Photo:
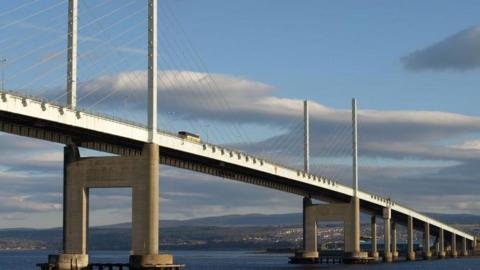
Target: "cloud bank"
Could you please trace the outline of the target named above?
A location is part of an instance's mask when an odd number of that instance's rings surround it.
[[[480,57],[479,53],[480,47],[480,26],[474,26],[459,32],[445,39],[427,47],[413,52],[401,59],[406,69],[415,71],[424,70],[445,70],[464,71],[474,69],[480,67]]]
[[[417,207],[421,210],[435,212],[427,196],[448,196],[448,205],[438,206],[437,211],[473,213],[480,211],[478,204],[465,202],[480,187],[477,180],[480,175],[480,118],[447,112],[425,111],[386,111],[363,109],[359,111],[361,164],[360,183],[362,189],[394,198],[398,202]],[[302,100],[278,97],[274,87],[264,83],[224,74],[208,74],[190,71],[161,71],[159,75],[159,100],[160,116],[173,112],[172,121],[208,122],[219,127],[216,132],[225,132],[225,126],[234,123],[251,132],[256,132],[250,126],[266,128],[267,132],[253,141],[233,142],[229,145],[253,153],[261,154],[291,166],[302,160]],[[10,135],[0,135],[0,148],[3,154],[0,158],[0,181],[4,187],[0,192],[0,228],[13,224],[32,224],[31,219],[46,216],[60,223],[62,146]],[[161,208],[163,218],[191,218],[211,215],[256,213],[280,213],[300,211],[301,202],[297,196],[176,169],[161,167]],[[346,180],[351,172],[349,161],[351,110],[332,108],[311,100],[310,106],[312,167],[320,174],[333,174],[338,171],[346,172]],[[102,109],[107,112],[113,108],[122,108],[126,97],[130,97],[129,113],[143,114],[146,107],[146,74],[142,71],[133,71],[103,76],[79,84],[79,96],[83,106],[99,103],[93,109]],[[123,219],[128,221],[131,193],[127,190],[114,190],[99,194],[92,193],[92,220],[101,213],[103,223],[118,221],[120,212]],[[105,103],[97,102],[107,95],[111,95]],[[365,158],[379,160],[365,163]]]

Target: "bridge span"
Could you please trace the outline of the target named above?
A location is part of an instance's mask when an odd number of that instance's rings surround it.
[[[303,171],[286,167],[240,151],[216,145],[191,141],[158,129],[153,138],[153,144],[159,147],[158,161],[162,164],[270,188],[299,195],[304,197],[305,231],[310,234],[305,236],[306,248],[311,249],[300,256],[315,261],[318,256],[316,248],[315,225],[317,221],[343,221],[347,228],[352,221],[350,217],[351,209],[350,203],[354,197],[354,189],[322,176],[307,173]],[[47,102],[41,99],[4,91],[0,95],[0,130],[4,132],[53,142],[105,152],[125,157],[141,157],[148,142],[149,131],[147,127],[132,122],[128,122],[106,116]],[[361,211],[372,215],[372,228],[376,223],[376,217],[384,218],[386,228],[393,224],[405,224],[412,238],[414,230],[424,231],[425,243],[430,243],[430,235],[436,236],[439,240],[440,255],[444,256],[446,241],[464,256],[475,244],[473,236],[384,197],[363,191],[357,191]],[[330,204],[313,205],[310,199],[317,199]],[[346,227],[346,242],[360,235],[350,235]],[[385,240],[386,246],[392,246],[390,236],[387,232]],[[106,186],[131,186],[129,183],[106,184]],[[377,258],[378,254],[373,244],[374,248],[369,257]],[[423,254],[427,259],[430,255],[430,244]],[[85,228],[80,227],[78,232],[86,238]],[[413,239],[409,239],[409,246],[413,251]],[[371,239],[377,239],[375,228]],[[82,246],[86,245],[86,239],[81,239]],[[93,161],[99,158],[88,158]],[[395,252],[391,252],[394,260]],[[411,253],[410,260],[415,257]],[[91,187],[103,186],[99,184]],[[386,260],[390,260],[387,253]]]
[[[339,221],[344,223],[345,247],[343,261],[353,263],[377,261],[380,257],[377,247],[377,217],[382,217],[385,227],[383,261],[390,262],[397,259],[397,224],[406,225],[408,233],[408,260],[415,260],[419,255],[428,260],[432,257],[432,244],[435,243],[435,253],[441,258],[448,257],[467,256],[475,246],[477,241],[474,236],[457,229],[384,197],[358,190],[356,143],[356,102],[352,109],[352,119],[354,123],[353,155],[354,183],[352,187],[339,184],[333,179],[309,173],[308,164],[308,124],[305,130],[305,170],[290,168],[241,151],[203,142],[194,142],[170,133],[157,129],[157,0],[148,0],[148,121],[146,126],[82,110],[77,107],[77,12],[78,0],[69,0],[68,10],[67,57],[67,103],[63,105],[5,90],[0,91],[0,131],[66,145],[64,151],[63,249],[61,253],[52,255],[44,268],[61,270],[86,269],[90,266],[87,250],[88,204],[89,190],[95,188],[128,187],[132,189],[132,248],[129,265],[130,269],[177,269],[183,266],[174,262],[172,255],[159,253],[158,241],[159,199],[159,164],[163,164],[296,194],[303,197],[303,248],[291,257],[290,263],[317,263],[319,258],[317,247],[317,224],[321,221]],[[372,249],[368,251],[360,249],[360,211],[371,215],[371,229]],[[80,157],[79,147],[110,153],[117,156],[93,157]],[[423,252],[418,254],[413,250],[415,230],[423,232]],[[321,200],[326,204],[313,204],[312,199]],[[304,117],[308,120],[308,109]]]

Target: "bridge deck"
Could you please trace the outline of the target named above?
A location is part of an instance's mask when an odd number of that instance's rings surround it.
[[[50,103],[38,98],[26,96],[11,92],[0,91],[0,131],[64,144],[69,143],[75,143],[81,147],[122,155],[136,155],[140,153],[142,146],[148,139],[148,131],[145,126],[103,115],[80,110],[71,110],[63,105]],[[154,142],[160,146],[161,163],[186,169],[276,189],[304,196],[308,195],[321,200],[336,202],[348,202],[353,195],[353,188],[342,185],[331,179],[290,168],[236,150],[201,142],[193,142],[164,131],[159,130],[154,137]],[[414,226],[421,229],[425,222],[434,226],[433,230],[441,228],[448,232],[473,240],[473,236],[424,215],[384,197],[361,191],[359,193],[362,210],[379,215],[384,207],[391,207],[393,216],[397,222],[406,224],[408,215],[415,219]]]

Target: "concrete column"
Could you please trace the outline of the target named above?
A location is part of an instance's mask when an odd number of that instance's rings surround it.
[[[317,263],[319,256],[317,249],[317,220],[318,216],[315,212],[315,207],[320,207],[319,205],[315,206],[312,204],[312,200],[308,197],[304,197],[303,200],[303,250],[299,251],[296,251],[294,256],[290,258],[290,263],[298,264],[311,263]]]
[[[86,188],[83,187],[83,183],[76,180],[73,175],[67,175],[66,183],[65,214],[65,237],[64,244],[65,242],[64,253],[67,254],[86,254],[87,214],[88,192]]]
[[[457,234],[453,233],[451,235],[451,245],[452,253],[452,257],[455,258],[458,256],[457,250],[456,239],[456,235]]]
[[[384,229],[384,261],[387,262],[392,262],[391,245],[390,236],[391,238],[391,209],[389,208],[385,208],[383,209]]]
[[[310,198],[305,197],[303,200],[303,247],[304,249],[303,256],[306,257],[318,258],[317,243],[317,223],[314,216],[308,213],[307,208],[313,204]]]
[[[346,245],[345,248],[346,256],[355,257],[359,257],[361,252],[360,247],[360,204],[358,197],[352,197],[351,202],[350,212],[351,218],[347,218],[345,221],[345,230],[348,230],[344,237],[349,238],[345,240]]]
[[[423,255],[424,259],[431,259],[432,253],[431,255],[430,244],[430,225],[429,223],[425,223],[424,232],[423,239],[424,237],[424,244],[423,242],[424,250]]]
[[[159,147],[155,144],[145,144],[142,153],[143,165],[142,163],[143,170],[138,172],[139,176],[133,183],[132,190],[132,255],[158,255],[158,243],[159,233],[158,229],[159,215]]]
[[[378,260],[379,254],[378,255],[377,242],[377,230],[376,217],[374,214],[371,218],[371,252],[370,256],[374,258],[376,260]]]
[[[173,256],[166,254],[159,254],[158,249],[159,194],[159,146],[155,144],[145,144],[141,156],[131,156],[119,157],[115,156],[103,157],[79,158],[78,153],[67,147],[65,152],[65,231],[64,254],[49,257],[49,262],[55,265],[55,269],[62,270],[84,270],[88,265],[88,258],[86,249],[88,221],[88,188],[132,187],[132,250],[130,258],[130,269],[134,270],[147,268],[153,265],[170,267],[173,263]]]
[[[63,253],[58,255],[49,256],[49,263],[55,264],[59,270],[80,269],[85,269],[88,265],[87,245],[88,199],[88,188],[84,188],[83,181],[77,181],[75,174],[68,173],[68,167],[74,162],[80,159],[78,148],[73,145],[69,145],[64,148],[64,187],[63,210]]]
[[[392,256],[392,260],[397,260],[398,256],[397,243],[397,227],[395,222],[392,222],[391,228],[391,232],[392,236],[391,237],[391,242],[392,246],[391,248]]]
[[[441,228],[439,228],[439,250],[439,254],[438,254],[440,258],[444,258],[445,256],[445,247],[444,234],[444,230]]]
[[[67,209],[66,204],[67,206],[67,174],[68,174],[67,170],[67,166],[71,163],[80,159],[79,148],[74,145],[68,145],[64,147],[64,153],[63,176],[63,227],[62,225],[63,231],[62,246],[62,250],[65,251],[66,247],[66,231]]]
[[[462,256],[468,256],[467,243],[467,239],[463,237],[462,240]]]
[[[407,248],[407,260],[412,261],[416,260],[415,259],[415,254],[413,244],[413,237],[414,233],[413,222],[413,217],[409,215],[408,220],[407,229],[407,233],[408,237],[407,242],[408,247]]]

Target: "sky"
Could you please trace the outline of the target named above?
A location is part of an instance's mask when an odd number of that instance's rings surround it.
[[[303,145],[302,99],[309,99],[311,124],[311,166],[314,173],[334,178],[346,185],[351,184],[351,98],[357,98],[359,105],[360,188],[393,199],[397,202],[424,212],[480,214],[478,195],[480,188],[480,113],[477,106],[480,59],[480,26],[478,19],[478,1],[380,1],[256,0],[232,1],[210,0],[159,0],[159,88],[159,127],[169,131],[188,130],[199,134],[203,140],[243,150],[294,168],[301,168]],[[146,120],[147,61],[146,0],[82,0],[79,7],[79,37],[78,102],[80,107],[142,123]],[[1,66],[6,88],[61,103],[65,101],[66,39],[66,1],[42,0],[6,0],[0,2],[0,58],[8,61]],[[46,142],[0,133],[0,228],[25,227],[55,227],[61,224],[63,146]],[[164,166],[160,168],[160,216],[164,219],[182,219],[229,214],[301,212],[301,200],[298,196]],[[131,191],[127,189],[91,190],[91,224],[96,225],[130,221]],[[83,156],[103,154],[81,149]]]

